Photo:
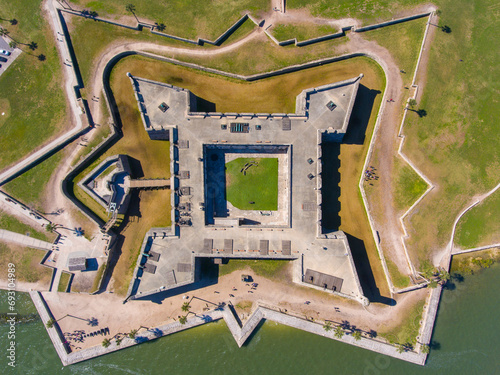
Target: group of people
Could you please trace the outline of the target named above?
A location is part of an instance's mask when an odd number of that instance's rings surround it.
[[[370,166],[365,172],[365,181],[376,180],[378,180],[379,177],[377,176],[375,171],[376,169],[372,166]],[[370,185],[374,185],[372,184],[370,183]]]

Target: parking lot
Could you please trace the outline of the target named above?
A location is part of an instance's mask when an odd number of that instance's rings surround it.
[[[8,38],[7,41],[4,37],[0,37],[0,50],[5,50],[11,52],[11,56],[8,56],[1,54],[0,55],[2,58],[0,62],[1,67],[0,68],[0,74],[1,76],[12,63],[22,52],[19,48],[13,49],[9,47]],[[8,61],[3,61],[4,59]]]

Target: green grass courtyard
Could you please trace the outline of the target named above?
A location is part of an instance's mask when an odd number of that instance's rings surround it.
[[[276,211],[278,206],[278,158],[238,158],[226,163],[226,199],[235,207],[242,210],[257,210]]]

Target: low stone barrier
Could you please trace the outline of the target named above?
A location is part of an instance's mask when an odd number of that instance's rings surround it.
[[[376,24],[366,26],[358,28],[353,27],[353,31],[358,32],[362,32],[376,29],[405,22],[413,20],[424,17],[428,16],[433,12],[424,12],[426,13],[422,13],[410,16],[384,22]]]

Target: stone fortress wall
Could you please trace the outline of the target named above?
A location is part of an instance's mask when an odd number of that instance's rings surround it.
[[[202,45],[207,44],[219,46],[233,34],[245,21],[250,20],[258,27],[262,26],[263,22],[257,20],[248,13],[245,14],[213,41],[205,38],[190,39],[154,30],[156,25],[138,21],[135,27],[125,24],[109,20],[98,16],[94,17],[84,13],[70,9],[61,9],[61,11],[74,15],[125,28],[132,30],[141,31],[145,28],[148,28],[152,34],[187,43],[197,45]],[[265,34],[277,45],[282,46],[294,45],[300,47],[346,36],[346,32],[350,31],[357,32],[362,32],[372,30],[405,22],[424,17],[429,16],[432,12],[426,12],[413,15],[375,24],[359,27],[355,25],[342,27],[338,32],[300,41],[296,38],[279,41],[272,33],[272,24],[267,26],[264,30]]]

